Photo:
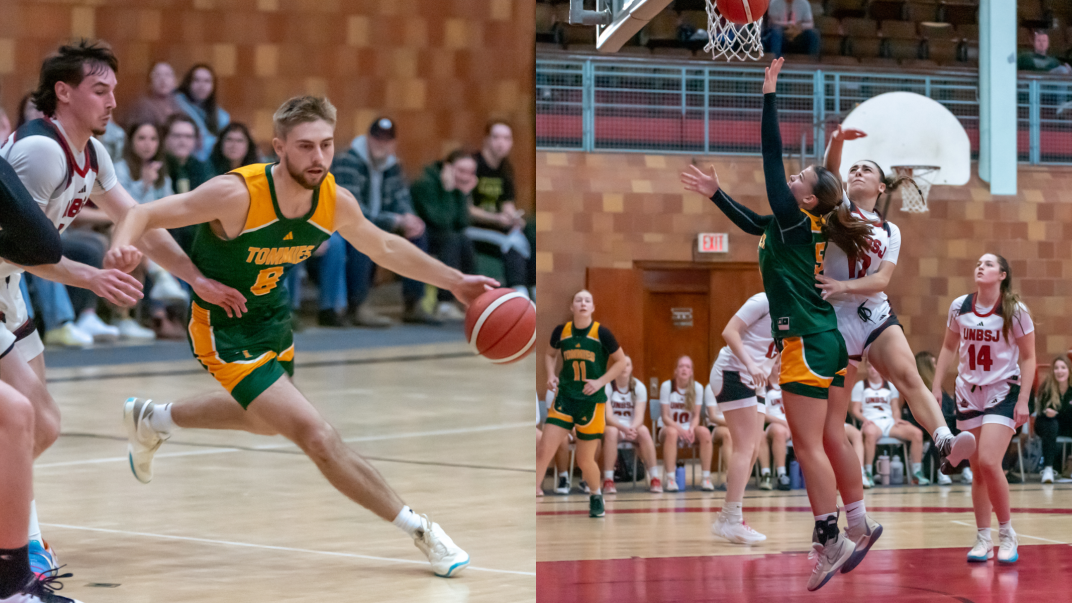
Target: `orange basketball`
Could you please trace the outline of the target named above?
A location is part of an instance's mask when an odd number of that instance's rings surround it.
[[[719,12],[729,21],[736,24],[746,24],[754,22],[758,20],[766,13],[769,4],[769,0],[717,0],[717,7]]]
[[[471,347],[477,352],[494,363],[503,364],[515,362],[527,356],[533,350],[535,339],[535,306],[528,298],[513,289],[501,288],[486,292],[477,298],[467,309],[465,324],[465,336]]]

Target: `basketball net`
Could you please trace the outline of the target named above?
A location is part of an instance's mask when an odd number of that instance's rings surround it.
[[[909,177],[908,181],[899,188],[902,200],[901,211],[908,213],[923,213],[928,211],[927,198],[932,183],[931,179],[940,170],[940,166],[924,166],[914,165],[912,166],[892,166],[898,177]]]
[[[708,19],[708,37],[709,41],[704,48],[704,52],[711,52],[714,60],[722,58],[728,61],[741,60],[757,60],[763,57],[763,48],[761,39],[762,15],[754,21],[746,24],[736,24],[731,22],[719,13],[714,0],[706,0],[706,4]],[[744,0],[743,4],[747,15],[752,18],[749,0]]]

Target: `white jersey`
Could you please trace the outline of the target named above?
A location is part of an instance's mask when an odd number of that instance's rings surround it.
[[[1013,316],[1008,341],[1003,336],[1003,321],[999,300],[993,308],[980,308],[975,304],[976,293],[957,297],[950,306],[947,327],[960,333],[958,377],[966,383],[977,386],[988,385],[1004,381],[1019,381],[1020,374],[1019,361],[1019,349],[1015,341],[1034,330],[1033,322],[1025,305],[1020,304]]]
[[[870,246],[865,255],[853,261],[838,245],[827,245],[823,270],[824,275],[839,281],[848,281],[876,273],[884,260],[896,264],[898,260],[901,241],[901,237],[898,227],[894,224],[884,220],[876,213],[863,210],[845,198],[843,202],[848,204],[856,217],[871,224]],[[887,296],[883,291],[871,295],[843,294],[831,297],[829,301],[836,309],[840,306],[851,306],[853,313],[863,304],[873,312],[881,312],[881,308],[888,303]]]
[[[866,419],[874,422],[884,418],[893,419],[892,399],[899,397],[899,393],[893,384],[885,382],[875,386],[865,379],[856,383],[851,394],[851,401],[862,403],[862,413]]]
[[[701,412],[704,401],[703,385],[694,382],[695,394],[695,404],[692,412],[687,410],[684,392],[672,386],[672,380],[662,382],[660,389],[660,403],[664,406],[669,406],[670,414],[672,420],[687,429],[690,423],[694,413]]]
[[[39,119],[28,122],[10,135],[0,148],[0,156],[9,162],[32,197],[39,204],[46,215],[61,232],[74,220],[91,195],[106,192],[115,186],[117,181],[112,161],[102,143],[92,137],[83,149],[75,151],[58,121],[50,119]],[[0,261],[0,279],[22,270],[6,262]]]
[[[741,340],[747,354],[764,373],[769,375],[777,354],[772,336],[769,303],[766,293],[759,293],[749,298],[734,315],[746,324],[746,328],[741,334]],[[726,370],[741,372],[742,379],[749,374],[744,362],[735,355],[728,345],[720,349],[718,363],[720,359]]]
[[[614,381],[608,383],[605,387],[608,405],[615,417],[625,424],[632,424],[636,404],[640,403],[642,409],[648,398],[645,386],[638,380],[634,380],[634,391],[630,392],[628,388],[623,391],[618,390]]]
[[[765,396],[766,412],[768,418],[786,420],[782,396],[782,392],[779,386],[775,385],[767,388]]]

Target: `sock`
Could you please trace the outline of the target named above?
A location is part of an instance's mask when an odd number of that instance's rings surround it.
[[[941,426],[936,429],[932,435],[932,438],[936,446],[940,447],[945,439],[953,437],[950,430],[947,426]]]
[[[605,471],[604,474],[604,479],[607,480],[613,480],[614,476],[614,472],[613,470],[611,471]]]
[[[408,506],[404,506],[392,523],[412,537],[415,537],[417,532],[421,529],[422,522],[420,517]]]
[[[43,541],[43,539],[38,521],[38,517],[37,515],[35,501],[31,501],[29,524],[29,540]]]
[[[567,471],[563,471],[559,473],[559,479],[568,479],[569,475]]]
[[[172,403],[155,405],[152,413],[149,418],[150,425],[156,432],[170,433],[178,427],[173,420],[171,415]]]
[[[815,532],[819,543],[825,546],[829,543],[836,542],[839,532],[837,522],[838,512],[833,512],[814,516],[815,522]]]
[[[846,513],[848,524],[850,528],[859,526],[865,524],[866,510],[864,500],[862,499],[852,503],[845,504],[844,507]]]
[[[991,528],[989,527],[983,527],[977,529],[979,537],[980,537],[988,541],[992,540],[991,532]]]
[[[29,564],[28,545],[15,549],[0,549],[0,599],[8,598],[20,591],[30,582],[33,577]]]
[[[1002,536],[1008,536],[1014,533],[1011,524],[1011,517],[1010,520],[1003,523],[999,522],[999,534]]]
[[[709,479],[711,474],[711,472],[709,471],[702,471],[702,478],[705,480]]]
[[[725,501],[722,508],[722,513],[726,515],[731,520],[736,523],[740,523],[743,519],[742,502],[733,502]]]
[[[661,478],[662,471],[662,467],[656,465],[650,469],[651,477],[653,479],[657,479]]]
[[[772,473],[771,472],[770,468],[761,468],[761,475],[764,476],[768,476]]]
[[[595,496],[602,496],[602,491],[600,487],[599,489],[592,490],[592,495]]]
[[[869,465],[865,467],[866,474],[870,477],[873,475],[873,466]]]
[[[922,463],[912,463],[911,466],[911,470],[913,475],[917,474],[922,472]]]
[[[776,468],[778,478],[786,475],[786,469],[784,466],[780,466]]]

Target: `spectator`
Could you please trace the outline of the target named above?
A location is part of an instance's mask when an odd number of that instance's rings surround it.
[[[901,414],[899,391],[887,381],[869,362],[867,366],[866,378],[856,383],[851,394],[851,413],[861,424],[865,450],[865,472],[872,483],[873,465],[877,443],[880,438],[891,437],[909,443],[910,468],[906,468],[906,482],[910,479],[915,483],[922,486],[931,483],[922,473],[922,451],[923,433],[921,429],[900,418]]]
[[[429,247],[424,222],[413,213],[410,191],[405,182],[401,166],[395,154],[397,145],[395,123],[388,118],[382,117],[372,122],[368,134],[355,138],[347,152],[335,158],[332,168],[337,184],[346,188],[357,198],[366,217],[382,230],[399,234],[426,252]],[[359,326],[380,327],[389,326],[392,321],[365,306],[372,282],[375,266],[367,256],[359,252],[335,233],[321,264],[321,287],[330,287],[345,281],[354,323]],[[404,304],[403,322],[434,324],[438,322],[421,308],[420,303],[424,293],[424,283],[402,277],[402,293]],[[321,324],[340,324],[334,309],[324,309],[322,300]]]
[[[410,188],[416,214],[426,223],[430,253],[444,263],[465,273],[473,273],[475,264],[472,243],[465,235],[465,230],[469,223],[468,207],[470,203],[470,194],[476,186],[476,162],[472,154],[462,150],[455,150],[443,160],[429,165],[421,176]],[[455,303],[452,293],[441,288],[437,293],[438,302],[436,317],[443,320],[464,320],[464,314]]]
[[[676,483],[676,468],[677,448],[681,445],[687,446],[698,445],[700,454],[703,479],[700,489],[714,491],[710,476],[713,455],[712,436],[710,431],[700,423],[704,397],[703,386],[694,380],[692,359],[683,355],[677,362],[673,379],[662,382],[660,390],[660,402],[662,406],[662,427],[658,434],[658,439],[663,445],[664,466],[666,477],[664,488],[666,492],[676,492],[685,485]]]
[[[129,129],[128,140],[121,160],[115,162],[116,177],[130,195],[139,203],[146,203],[173,194],[172,182],[164,165],[164,150],[160,142],[160,135],[158,127],[149,121],[132,125]]]
[[[1036,403],[1035,431],[1042,440],[1042,456],[1043,468],[1041,478],[1042,483],[1054,483],[1054,462],[1057,456],[1057,436],[1072,437],[1072,388],[1070,388],[1070,374],[1068,357],[1059,356],[1053,360],[1050,372],[1043,379],[1038,389]]]
[[[662,488],[653,440],[644,420],[648,406],[647,390],[633,375],[632,359],[626,357],[625,369],[612,381],[605,386],[607,399],[606,410],[606,426],[604,430],[604,478],[602,490],[606,493],[616,493],[614,482],[614,470],[618,457],[618,441],[634,444],[634,453],[640,455],[649,475],[651,493],[662,493]]]
[[[193,120],[184,113],[178,113],[167,118],[162,129],[165,153],[164,163],[166,172],[172,180],[172,194],[180,194],[190,191],[211,178],[211,170],[207,164],[196,159],[192,155],[197,143],[197,128]],[[189,255],[196,232],[195,225],[169,231],[182,248]]]
[[[133,104],[125,120],[126,125],[149,122],[162,127],[170,116],[182,111],[175,98],[176,78],[173,68],[167,62],[156,62],[149,74],[149,87],[148,94],[137,99]]]
[[[523,211],[516,209],[513,170],[508,158],[513,143],[511,127],[503,121],[493,120],[486,126],[483,147],[476,155],[478,184],[474,192],[474,203],[470,210],[470,215],[475,225],[468,228],[466,232],[478,251],[502,258],[505,284],[529,296],[529,286],[534,286],[534,256],[531,243],[524,233],[525,225]]]
[[[820,52],[820,34],[814,27],[814,21],[811,6],[807,0],[771,0],[762,37],[764,50],[772,54],[774,59],[782,57],[784,52],[808,54],[817,59]]]
[[[717,397],[709,383],[704,389],[704,406],[706,410],[706,420],[707,426],[712,436],[712,447],[716,445],[720,446],[720,463],[733,457],[733,442],[731,432],[723,410],[718,406]],[[727,489],[727,484],[723,484],[720,489]]]
[[[765,396],[767,426],[765,430],[765,436],[761,441],[759,460],[761,471],[760,490],[773,490],[770,465],[772,458],[776,468],[777,490],[790,491],[790,481],[786,468],[787,448],[790,434],[783,403],[782,393],[778,383],[780,371],[780,360],[777,360],[768,379],[768,385]]]
[[[1035,30],[1033,34],[1033,51],[1020,54],[1017,61],[1017,68],[1021,71],[1047,72],[1065,74],[1072,74],[1072,69],[1067,63],[1063,63],[1048,54],[1050,41],[1047,33],[1042,30]]]
[[[115,158],[122,158],[127,135],[122,127],[117,124],[113,115],[106,127],[105,133],[97,137],[105,147],[110,157]]]
[[[32,93],[28,93],[21,99],[19,106],[17,123],[15,127],[17,129],[26,123],[33,120],[45,117],[44,113],[37,109],[32,100]]]
[[[937,359],[933,354],[927,351],[922,351],[915,355],[917,370],[926,386],[931,389],[934,382]],[[942,396],[941,407],[944,418],[953,436],[961,432],[956,426],[956,403],[954,398],[942,388]],[[961,482],[967,484],[972,482],[973,476],[970,468],[966,462],[961,475]],[[938,485],[948,485],[952,483],[950,477],[938,471]]]
[[[208,161],[221,129],[228,125],[230,118],[229,114],[217,105],[216,96],[216,75],[210,66],[202,63],[193,66],[187,73],[176,91],[175,99],[179,107],[196,122],[199,133],[200,144],[193,154],[199,161]]]
[[[248,129],[242,122],[231,122],[220,130],[219,137],[211,151],[208,162],[213,175],[218,175],[226,173],[236,168],[258,163],[259,159],[256,145]]]

